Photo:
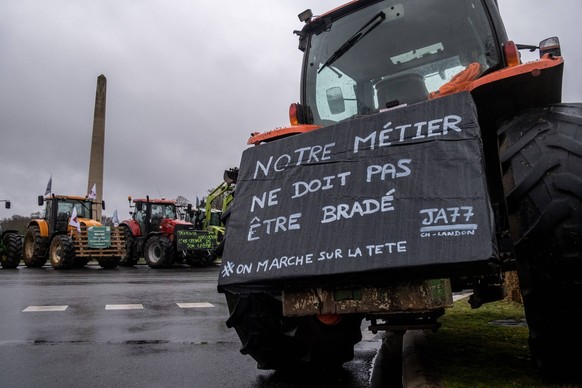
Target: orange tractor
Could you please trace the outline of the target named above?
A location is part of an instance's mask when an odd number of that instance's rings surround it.
[[[105,209],[104,201],[99,203],[85,197],[57,195],[38,196],[38,206],[46,205],[43,218],[32,220],[28,225],[24,241],[23,252],[23,261],[27,267],[42,267],[49,259],[53,269],[65,269],[85,266],[92,259],[97,261],[102,268],[116,268],[125,251],[123,231],[119,227],[102,226],[100,222],[94,219],[96,212],[94,206],[101,206]]]
[[[256,359],[260,368],[279,369],[305,362],[318,366],[340,364],[353,358],[353,346],[361,339],[360,324],[365,318],[373,332],[383,330],[401,334],[410,329],[439,329],[439,319],[452,304],[450,283],[463,279],[474,289],[470,301],[473,308],[504,297],[504,282],[508,271],[518,272],[530,337],[529,345],[534,361],[550,376],[579,378],[580,357],[574,351],[582,347],[582,336],[573,317],[582,315],[582,190],[582,104],[561,102],[563,59],[558,38],[543,39],[538,45],[516,44],[508,38],[495,0],[356,0],[316,17],[309,10],[300,14],[299,49],[304,53],[300,86],[300,102],[290,105],[291,126],[253,134],[241,160],[236,196],[230,210],[218,288],[226,297],[231,315],[226,324],[236,330],[243,344],[241,352]],[[520,50],[539,50],[538,60],[522,64]]]

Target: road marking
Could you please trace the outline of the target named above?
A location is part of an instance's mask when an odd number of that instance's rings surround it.
[[[105,306],[105,310],[130,310],[143,309],[143,305],[141,304],[108,304]]]
[[[67,309],[68,305],[55,305],[51,306],[29,306],[23,310],[21,311],[24,312],[49,312],[60,311],[64,311]]]
[[[195,303],[175,303],[181,308],[203,308],[214,307],[214,305],[210,303],[206,302],[199,302]]]
[[[50,305],[46,306],[29,306],[21,312],[53,312],[64,311],[70,306],[66,305]],[[144,310],[143,304],[108,304],[105,306],[105,310]],[[204,302],[194,302],[192,303],[176,303],[179,307],[183,309],[194,308],[210,308],[215,307],[212,303]]]

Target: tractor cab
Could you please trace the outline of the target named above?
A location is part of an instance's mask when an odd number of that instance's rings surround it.
[[[39,195],[38,200],[39,206],[45,205],[45,210],[44,219],[47,220],[50,235],[57,232],[66,232],[75,228],[69,225],[70,218],[75,214],[80,223],[94,225],[97,221],[94,220],[94,210],[95,202],[85,197],[53,195],[45,198]]]
[[[374,1],[355,1],[329,13],[314,17],[309,9],[298,16],[306,23],[301,31],[294,32],[299,35],[299,49],[305,52],[303,64],[301,88],[301,104],[292,104],[290,114],[291,124],[314,124],[320,128],[352,118],[375,113],[389,108],[417,103],[466,89],[469,83],[499,70],[521,65],[519,49],[539,50],[540,57],[561,55],[559,41],[556,37],[545,39],[537,46],[516,44],[508,39],[499,14],[489,10],[496,9],[495,0],[441,0],[436,7],[434,2],[422,0],[396,0]],[[552,96],[547,100],[559,100],[560,90],[551,90],[546,86],[545,91]]]
[[[447,0],[439,2],[439,6],[423,0],[405,1],[381,1],[369,6],[370,1],[359,1],[330,16],[325,15],[312,19],[309,11],[299,16],[306,24],[300,32],[300,49],[306,52],[303,67],[302,100],[311,122],[321,126],[330,125],[355,116],[364,115],[395,106],[425,101],[434,96],[442,86],[467,69],[473,79],[501,67],[503,62],[502,46],[498,43],[507,41],[504,28],[489,17],[481,1]]]
[[[410,105],[433,97],[443,85],[468,68],[473,79],[501,67],[503,62],[502,46],[498,43],[508,40],[501,25],[495,27],[481,1],[444,0],[436,8],[434,3],[421,0],[406,1],[382,1],[370,6],[368,1],[359,1],[330,16],[323,15],[312,20],[309,12],[300,17],[307,23],[300,33],[300,49],[306,52],[303,65],[302,100],[311,123],[321,126],[327,126],[347,119],[404,104]]]
[[[442,0],[437,3],[423,0],[362,0],[350,2],[327,13],[315,17],[309,9],[299,14],[299,20],[306,23],[301,30],[294,31],[299,37],[299,49],[304,52],[301,79],[300,103],[290,104],[289,115],[291,127],[277,129],[264,133],[254,132],[247,143],[254,145],[291,135],[310,131],[360,117],[437,98],[464,91],[470,91],[482,116],[506,116],[523,109],[561,101],[562,58],[558,37],[545,38],[537,45],[516,44],[509,40],[497,8],[496,0]],[[519,50],[535,51],[539,50],[540,62],[523,65]],[[532,76],[538,79],[530,83]]]
[[[144,199],[134,199],[133,202],[136,210],[133,213],[133,218],[139,225],[142,234],[147,234],[153,231],[159,231],[162,224],[162,219],[169,219],[173,220],[177,219],[176,204],[174,200],[156,199],[150,199],[149,197]]]
[[[192,218],[196,228],[200,230],[205,229],[213,226],[218,227],[222,226],[221,216],[222,218],[222,210],[214,209],[208,207],[202,208],[193,209],[192,214]],[[209,216],[206,215],[209,210]]]

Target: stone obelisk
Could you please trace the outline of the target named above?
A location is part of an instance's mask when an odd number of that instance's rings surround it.
[[[94,113],[93,129],[92,136],[90,159],[88,180],[87,193],[90,193],[94,184],[96,187],[96,202],[101,203],[103,196],[103,179],[104,157],[105,123],[106,97],[107,82],[105,75],[100,75],[97,79],[97,84]],[[96,208],[96,219],[101,222],[101,215],[102,209],[100,204]]]

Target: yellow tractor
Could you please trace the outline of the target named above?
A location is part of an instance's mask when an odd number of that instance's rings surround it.
[[[96,260],[102,268],[116,268],[125,250],[123,230],[118,227],[104,226],[94,219],[96,212],[95,206],[100,205],[105,210],[104,202],[99,203],[85,197],[57,195],[46,196],[38,196],[38,206],[46,204],[43,218],[32,220],[28,225],[24,241],[23,254],[23,261],[27,267],[42,267],[49,259],[53,269],[64,269],[84,266],[92,259]]]

